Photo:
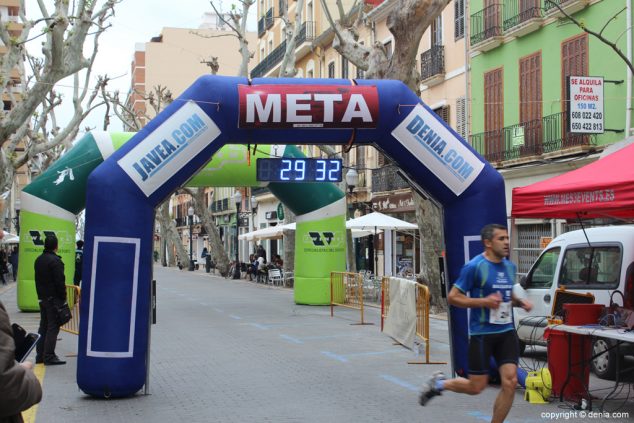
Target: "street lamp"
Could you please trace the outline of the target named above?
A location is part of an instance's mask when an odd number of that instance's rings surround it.
[[[192,233],[193,227],[193,223],[194,209],[191,205],[188,209],[189,229],[189,266],[188,270],[190,271],[194,271],[193,252]]]
[[[359,175],[355,169],[351,168],[352,169],[349,169],[345,176],[346,183],[348,187],[350,193],[351,195],[354,189],[358,184],[359,182]]]
[[[234,193],[234,202],[236,206],[236,226],[235,249],[235,263],[234,270],[233,279],[240,279],[240,273],[239,250],[239,237],[238,239],[239,233],[239,215],[241,207],[242,197],[241,193],[239,190]]]

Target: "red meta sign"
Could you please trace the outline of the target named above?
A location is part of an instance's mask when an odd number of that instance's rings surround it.
[[[312,85],[259,85],[253,86],[239,85],[239,127],[245,128],[375,128],[378,121],[378,93],[375,86]]]

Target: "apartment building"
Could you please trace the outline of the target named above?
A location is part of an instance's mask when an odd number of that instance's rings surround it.
[[[237,75],[241,61],[238,40],[234,37],[226,36],[230,30],[215,13],[206,13],[199,28],[163,28],[159,34],[146,42],[136,43],[131,66],[131,82],[126,103],[127,107],[135,112],[143,125],[157,114],[150,102],[149,95],[157,95],[156,88],[160,86],[169,90],[172,98],[176,98],[200,76],[211,73],[210,63],[212,56],[217,58],[219,68],[217,74],[232,76]],[[230,187],[206,188],[206,206],[212,210],[228,253],[235,250],[235,236],[229,236],[235,226],[235,206],[232,200],[234,188]],[[200,257],[203,248],[208,246],[208,238],[204,228],[196,217],[188,221],[188,210],[192,202],[188,195],[175,195],[170,202],[171,216],[175,221],[185,249],[189,252],[189,226],[192,225],[193,257]],[[249,32],[246,36],[250,46],[255,49],[257,37],[255,33]]]
[[[29,184],[31,179],[28,167],[29,166],[25,165],[17,170],[9,195],[5,196],[0,200],[2,203],[2,225],[5,230],[15,233],[19,232],[19,225],[18,221],[20,206],[20,193],[23,187]],[[24,71],[22,64],[11,70],[9,75],[11,80],[2,93],[3,111],[10,111],[22,98],[23,87],[22,82]],[[11,35],[19,36],[24,26],[19,19],[20,7],[20,0],[0,0],[0,21],[7,25],[7,29]],[[9,51],[0,39],[0,57]],[[16,148],[16,154],[24,153],[24,146],[21,142]]]
[[[582,166],[597,159],[604,147],[629,136],[631,125],[631,75],[628,67],[614,51],[567,19],[557,5],[589,28],[599,31],[609,22],[602,34],[617,44],[618,48],[632,59],[631,48],[632,37],[626,11],[631,8],[631,1],[585,0],[475,0],[470,2],[470,50],[471,144],[503,174],[506,184],[507,209],[510,215],[512,188],[530,184]],[[571,76],[603,77],[603,106],[604,122],[601,129],[582,134],[569,128],[568,116],[569,100],[567,79]],[[540,243],[570,227],[566,222],[519,220],[513,237],[514,257],[518,262],[520,274],[526,272],[540,250]]]

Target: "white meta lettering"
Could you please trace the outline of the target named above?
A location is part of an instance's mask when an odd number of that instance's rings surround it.
[[[298,103],[298,101],[306,101],[310,102],[311,98],[311,94],[287,94],[287,122],[292,123],[308,123],[312,122],[312,115],[298,115],[297,112],[300,111],[310,111],[311,107],[311,103]]]
[[[268,122],[272,111],[273,114],[272,122],[281,122],[281,94],[270,94],[266,96],[266,103],[262,105],[262,99],[259,94],[246,94],[246,122],[251,123],[255,122],[255,113],[257,112],[259,122]]]
[[[354,118],[361,118],[365,122],[372,122],[371,114],[362,94],[351,94],[350,99],[343,117],[341,122],[350,122]]]
[[[334,102],[342,102],[342,94],[315,94],[314,97],[315,101],[322,101],[324,106],[324,113],[323,122],[334,122]]]

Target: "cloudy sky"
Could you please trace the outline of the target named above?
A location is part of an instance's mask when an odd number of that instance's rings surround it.
[[[119,90],[124,93],[128,91],[130,84],[130,67],[136,42],[148,42],[151,37],[159,35],[163,27],[197,28],[202,21],[203,12],[212,11],[209,0],[123,0],[115,7],[115,16],[111,21],[112,26],[101,36],[100,46],[93,73],[94,76],[106,74],[111,78],[110,91]],[[32,19],[41,16],[37,0],[26,0],[27,16]],[[72,80],[62,82],[58,88],[59,92],[66,92],[69,99],[72,95]],[[86,123],[91,126],[100,126],[102,121],[102,113],[97,113]],[[29,49],[37,54],[38,42],[29,44]],[[44,3],[52,9],[53,0],[43,0]],[[215,0],[216,7],[222,7],[224,2]],[[111,126],[111,130],[120,130],[120,125]],[[62,115],[70,116],[70,110],[65,110]],[[231,3],[225,0],[224,7],[228,8]],[[255,4],[252,8],[252,15],[255,16]],[[99,4],[103,4],[103,0],[99,0]],[[255,22],[253,17],[249,23]],[[37,33],[34,29],[32,35]]]

